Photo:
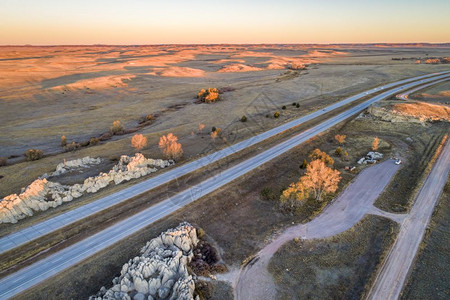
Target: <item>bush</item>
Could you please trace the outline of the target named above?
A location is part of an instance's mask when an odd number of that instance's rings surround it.
[[[278,111],[274,113],[274,118],[278,118],[280,115],[280,113]]]
[[[217,88],[209,88],[206,90],[204,89],[200,90],[198,94],[197,93],[197,98],[206,103],[212,103],[217,101],[220,100],[219,91]]]
[[[338,147],[337,149],[336,147],[335,153],[336,155],[341,156],[343,154],[343,150],[342,147]]]
[[[213,126],[211,132],[215,132],[217,129],[217,128]]]
[[[136,151],[140,151],[145,147],[147,146],[147,138],[141,134],[135,134],[131,139],[131,143],[132,147],[136,149]]]
[[[0,157],[0,167],[2,166],[6,166],[7,164],[8,159],[5,157]]]
[[[294,102],[293,104],[292,102],[292,106],[296,106],[298,104]]]
[[[25,154],[27,161],[33,161],[41,159],[43,156],[43,151],[38,149],[30,149],[26,151]]]
[[[261,193],[261,197],[265,200],[275,200],[277,198],[275,194],[271,188],[267,187],[266,187],[262,189],[260,195]]]
[[[115,134],[119,134],[123,132],[124,131],[124,127],[123,126],[119,120],[115,120],[117,121],[114,121],[112,127],[111,126],[110,130],[113,135]]]
[[[307,161],[308,160],[304,159],[302,164],[300,165],[300,169],[306,169],[308,165]]]
[[[61,138],[61,147],[65,147],[67,145],[67,141],[65,135],[62,135]]]
[[[89,145],[92,146],[98,144],[100,140],[98,139],[100,138],[92,137],[91,137],[89,141]]]
[[[300,108],[300,104],[298,102],[296,105],[296,108]]]
[[[74,151],[82,147],[81,146],[79,143],[73,142],[69,144],[68,144],[64,147],[65,151]]]
[[[283,104],[282,109],[285,110],[286,108],[285,104],[284,106]]]
[[[247,118],[244,114],[241,118],[241,122],[246,122],[247,120]]]
[[[269,114],[265,114],[267,115],[264,117],[269,118]]]
[[[205,237],[206,233],[204,229],[202,228],[198,228],[197,231],[197,236],[199,239],[203,239]]]

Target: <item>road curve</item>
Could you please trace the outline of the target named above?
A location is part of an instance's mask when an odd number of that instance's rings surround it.
[[[160,175],[156,176],[115,193],[61,214],[36,224],[0,238],[0,253],[8,251],[26,243],[48,234],[87,217],[153,189],[187,174],[240,151],[244,149],[317,117],[338,108],[372,94],[392,87],[397,85],[404,84],[419,80],[416,84],[423,83],[442,78],[449,75],[450,71],[434,73],[403,80],[378,87],[358,94],[326,107],[325,109],[317,111],[252,137],[194,161],[168,171]],[[399,89],[394,93],[399,93]]]
[[[348,187],[321,214],[308,223],[290,227],[279,236],[259,251],[254,260],[241,270],[235,284],[235,300],[260,299],[276,299],[276,286],[273,281],[272,275],[268,271],[268,266],[271,258],[280,247],[287,242],[292,240],[297,237],[303,239],[319,239],[333,236],[347,230],[355,225],[367,214],[371,212],[374,202],[387,185],[398,170],[400,166],[395,164],[393,160],[387,160],[377,165],[364,169]]]
[[[415,92],[423,89],[440,83],[446,81],[450,80],[450,77],[448,77],[441,80],[436,81],[422,86],[416,87],[407,91],[401,93],[397,95],[396,96],[397,99],[404,100],[410,100],[409,95]]]
[[[293,148],[322,132],[360,112],[375,102],[397,93],[405,89],[437,79],[424,79],[417,82],[409,83],[389,90],[351,108],[344,112],[321,123],[261,153],[238,164],[188,189],[181,192],[170,198],[160,202],[89,237],[57,252],[0,280],[0,299],[9,298],[76,264],[128,236],[142,229],[156,221],[172,213],[190,203],[208,194]]]
[[[410,212],[404,220],[401,225],[400,231],[395,242],[385,260],[368,294],[367,299],[376,300],[380,299],[391,300],[398,299],[402,290],[410,268],[416,255],[422,240],[436,204],[446,183],[450,169],[450,144],[447,140],[447,142],[420,190],[415,200],[414,205]]]

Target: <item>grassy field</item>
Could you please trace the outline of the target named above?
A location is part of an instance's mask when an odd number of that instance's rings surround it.
[[[397,224],[387,219],[369,215],[348,231],[327,239],[291,241],[283,246],[274,256],[269,265],[269,270],[272,274],[278,286],[278,299],[361,299],[377,268],[388,248],[393,242],[398,228]]]
[[[439,202],[434,212],[428,229],[421,245],[421,249],[411,273],[407,284],[402,293],[401,299],[448,299],[450,296],[450,259],[449,255],[450,251],[450,207],[449,203],[450,197],[450,181],[447,181]]]

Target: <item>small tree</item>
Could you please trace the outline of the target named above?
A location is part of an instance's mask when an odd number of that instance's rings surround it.
[[[343,145],[345,141],[346,137],[346,135],[341,135],[337,134],[339,135],[335,135],[335,139],[338,141],[339,145]]]
[[[334,164],[334,160],[326,153],[321,151],[320,149],[316,148],[309,156],[312,160],[316,160],[318,159],[322,161],[328,165],[330,165],[330,166]]]
[[[67,141],[65,135],[62,135],[61,138],[61,147],[65,147],[67,145]]]
[[[124,131],[124,127],[123,126],[119,120],[115,120],[117,121],[114,121],[112,127],[111,126],[110,130],[112,134],[116,134],[120,133]]]
[[[283,111],[284,110],[287,108],[284,104],[282,107]]]
[[[198,132],[199,130],[200,134],[205,127],[205,125],[201,123],[199,123]]]
[[[344,160],[346,160],[347,162],[348,158],[348,152],[346,151],[344,151],[343,156],[344,156]]]
[[[299,181],[300,182],[290,184],[290,185],[287,189],[283,191],[281,197],[280,195],[280,200],[281,202],[285,202],[292,201],[292,200],[299,201],[303,200],[308,197],[308,193],[306,187]]]
[[[280,114],[277,110],[274,114],[274,118],[277,118],[281,115]]]
[[[338,147],[337,149],[336,147],[335,153],[336,155],[341,156],[343,152],[343,151],[342,147]]]
[[[300,169],[306,169],[308,165],[307,161],[308,160],[304,159],[302,164],[300,165]]]
[[[147,138],[141,134],[135,134],[131,139],[131,143],[132,147],[136,149],[136,151],[140,151],[145,147],[147,146]]]
[[[181,144],[177,142],[178,138],[174,135],[170,133],[165,136],[162,136],[159,141],[159,147],[166,158],[173,159],[177,159],[181,157],[183,153],[182,146]]]
[[[29,161],[32,161],[41,159],[43,156],[43,151],[42,151],[38,149],[30,149],[25,152],[26,159]]]
[[[241,122],[246,122],[247,120],[247,118],[244,114],[241,118]]]
[[[308,165],[306,174],[300,178],[300,181],[305,188],[313,191],[316,200],[320,201],[324,193],[331,193],[336,191],[341,178],[339,170],[334,170],[326,166],[324,162],[318,159],[313,161]]]
[[[379,146],[379,142],[380,142],[378,137],[375,137],[373,140],[372,145],[372,149],[373,151],[377,151]]]

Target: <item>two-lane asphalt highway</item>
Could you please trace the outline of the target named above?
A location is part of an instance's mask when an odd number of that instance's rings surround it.
[[[136,196],[156,188],[170,181],[174,180],[187,174],[202,168],[215,162],[283,132],[331,111],[370,95],[392,87],[398,85],[414,82],[418,84],[427,82],[431,80],[437,80],[449,75],[450,71],[436,73],[415,77],[384,85],[358,94],[331,105],[323,109],[299,118],[235,144],[216,152],[156,176],[115,193],[61,214],[6,236],[0,238],[0,254],[57,230],[82,219],[93,215],[103,210],[130,199]]]
[[[170,181],[174,180],[242,150],[315,118],[338,108],[367,96],[388,88],[398,85],[420,80],[420,84],[432,78],[435,80],[449,75],[450,71],[435,73],[416,77],[395,82],[363,92],[328,106],[321,110],[316,111],[312,113],[279,126],[221,150],[151,178],[115,193],[46,220],[39,223],[0,238],[0,254],[12,249],[76,222],[110,207],[156,188]]]
[[[174,212],[180,208],[204,196],[242,176],[283,153],[295,147],[322,132],[360,112],[375,102],[415,86],[439,79],[435,77],[421,80],[403,85],[382,93],[370,99],[351,108],[344,112],[321,123],[261,153],[238,164],[176,195],[113,225],[87,238],[14,273],[0,280],[0,299],[12,297],[18,293],[35,285],[65,269],[72,266],[130,235],[146,227],[156,221]]]

